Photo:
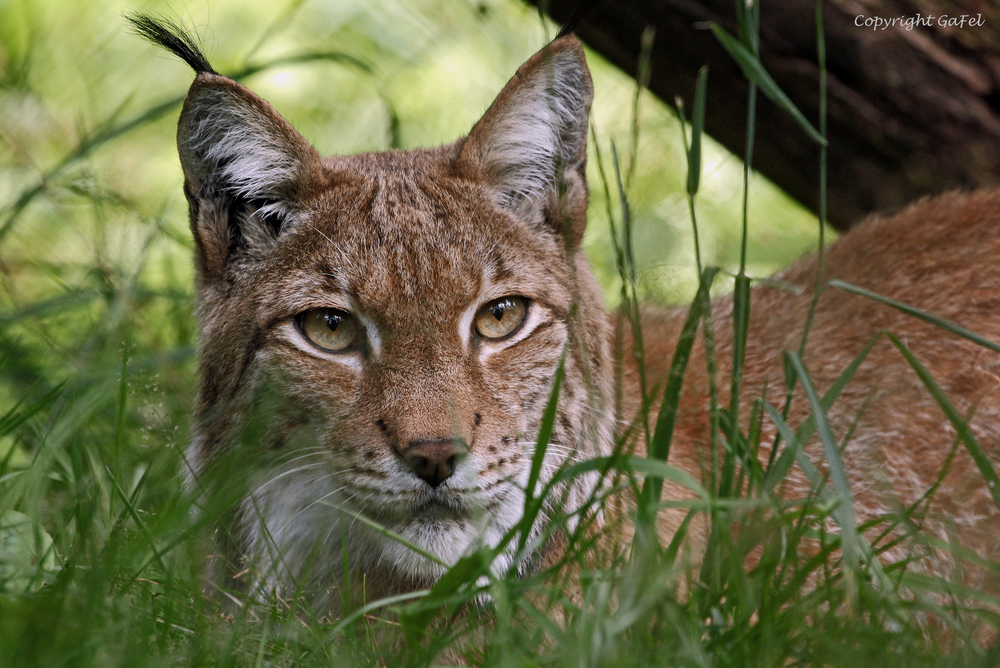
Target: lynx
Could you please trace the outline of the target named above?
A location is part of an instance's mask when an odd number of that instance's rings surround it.
[[[592,85],[583,52],[575,36],[559,37],[522,65],[468,135],[445,147],[322,158],[265,100],[213,70],[189,35],[170,23],[136,16],[136,30],[186,61],[197,72],[180,116],[177,140],[194,238],[200,330],[200,383],[189,453],[192,487],[205,486],[214,465],[236,452],[249,481],[220,542],[234,570],[248,570],[258,586],[309,592],[319,608],[336,609],[343,572],[364,578],[369,598],[428,587],[455,561],[477,547],[494,545],[522,519],[536,438],[557,375],[563,378],[539,482],[543,485],[565,464],[613,453],[615,437],[642,410],[637,365],[625,355],[623,413],[616,416],[614,328],[580,246],[587,215],[586,148]],[[838,278],[918,307],[999,341],[1000,193],[982,192],[923,201],[893,217],[870,219],[828,249],[825,279]],[[956,436],[954,428],[893,345],[879,340],[829,414],[837,437],[853,432],[844,451],[861,520],[912,502],[932,486]],[[841,290],[823,291],[804,358],[821,393],[879,330],[894,331],[926,366],[959,408],[996,466],[1000,433],[1000,375],[997,354],[889,307]],[[797,348],[812,298],[817,260],[807,257],[779,277],[806,289],[801,295],[761,285],[753,290],[743,394],[746,404],[762,397],[779,406],[784,396],[782,350]],[[933,513],[953,521],[962,542],[988,558],[1000,555],[1000,514],[972,458],[960,447],[936,497]],[[685,381],[669,462],[697,477],[710,454],[705,346],[699,341]],[[663,388],[686,310],[644,312],[647,386]],[[535,536],[549,517],[582,508],[595,490],[597,477],[575,477],[547,496]],[[720,378],[728,374],[730,297],[714,303]],[[541,541],[531,559],[502,553],[493,568],[526,572],[558,550],[557,540]],[[795,400],[788,421],[798,425],[810,411],[805,400]],[[680,518],[663,513],[658,529],[668,541]],[[763,442],[771,442],[776,427],[765,418]],[[785,493],[805,483],[794,470]]]

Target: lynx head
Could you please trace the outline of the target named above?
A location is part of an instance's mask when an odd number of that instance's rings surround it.
[[[236,519],[236,541],[265,579],[307,578],[316,588],[334,588],[346,552],[351,568],[394,589],[427,585],[442,568],[356,519],[363,515],[449,563],[481,544],[496,543],[521,517],[536,436],[558,367],[564,363],[565,376],[542,482],[565,462],[606,453],[611,440],[609,330],[598,289],[580,249],[587,213],[586,144],[592,86],[581,47],[573,36],[555,40],[523,65],[466,137],[440,148],[322,158],[267,102],[231,79],[215,74],[184,32],[141,17],[133,20],[141,32],[185,59],[198,73],[180,115],[178,142],[196,249],[201,378],[190,458],[197,472],[234,449],[254,452],[250,488]],[[579,481],[551,498],[581,503],[593,482]]]

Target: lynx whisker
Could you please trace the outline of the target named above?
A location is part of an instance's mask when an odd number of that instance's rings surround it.
[[[335,495],[350,486],[346,484],[314,500],[294,514],[291,518],[288,519],[288,522],[292,522],[303,513],[309,510],[314,506],[321,503],[325,505],[332,505],[325,501],[330,497]],[[333,474],[326,476],[326,478],[333,477]]]
[[[345,267],[353,269],[353,266],[351,256],[347,253],[335,242],[326,234],[311,223],[306,223],[310,228],[324,239],[331,246],[340,254],[339,260]],[[339,280],[341,277],[324,273],[323,275],[331,278]]]
[[[311,457],[323,456],[329,454],[329,450],[321,446],[318,446],[306,449],[299,449],[286,453],[286,458],[279,459],[279,463],[283,465]]]
[[[283,472],[272,477],[255,489],[257,493],[261,492],[274,483],[287,476],[318,468],[323,466],[325,462],[319,462],[317,463],[304,465]]]

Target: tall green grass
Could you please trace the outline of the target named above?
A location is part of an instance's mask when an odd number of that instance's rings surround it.
[[[0,248],[4,294],[0,336],[0,666],[421,666],[454,661],[490,666],[996,666],[1000,649],[980,647],[971,634],[977,623],[1000,627],[997,601],[952,582],[909,574],[905,564],[878,561],[903,526],[921,544],[919,504],[871,526],[856,524],[840,453],[825,417],[875,342],[864,348],[823,396],[812,386],[803,347],[787,355],[788,391],[802,393],[813,411],[803,425],[788,424],[788,405],[739,404],[740,362],[730,379],[719,378],[713,348],[715,327],[709,305],[712,288],[727,275],[720,254],[702,243],[691,257],[694,293],[666,385],[643,380],[644,410],[619,436],[618,455],[575,464],[544,485],[538,476],[560,386],[558,378],[538,441],[523,521],[504,540],[524,555],[535,546],[531,528],[544,500],[567,478],[594,473],[607,479],[591,502],[614,518],[608,499],[630,489],[637,500],[635,541],[599,555],[592,524],[556,516],[546,531],[564,533],[568,547],[557,563],[521,578],[489,569],[499,548],[481,550],[461,560],[430,590],[384,600],[349,599],[335,618],[316,618],[299,597],[246,597],[236,614],[203,593],[203,567],[211,547],[206,534],[226,512],[227,498],[195,512],[181,485],[193,387],[195,338],[187,238],[176,173],[168,197],[134,186],[150,173],[107,177],[109,146],[133,139],[139,148],[116,153],[119,171],[140,163],[143,141],[167,141],[182,86],[179,79],[163,99],[93,103],[97,121],[83,119],[76,137],[53,117],[51,145],[28,157],[14,155],[21,145],[7,124]],[[650,180],[641,163],[657,159],[657,125],[644,118],[641,86],[630,95],[629,154],[606,147],[597,109],[593,216],[603,210],[614,277],[607,281],[637,345],[619,354],[643,356],[639,308],[650,296],[641,254]],[[685,369],[699,331],[710,351],[712,464],[701,481],[667,465]],[[260,75],[306,57],[335,62],[367,83],[406,63],[406,53],[379,60],[374,30],[365,33],[360,19],[338,33],[349,48],[319,48],[233,63],[229,71]],[[680,151],[688,170],[675,178],[694,239],[705,240],[713,192],[705,192],[704,98],[710,75],[702,74]],[[30,29],[18,33],[9,8],[1,100],[8,111],[44,101]],[[749,132],[742,180],[733,331],[745,338],[753,262],[752,136]],[[757,90],[796,113],[761,67],[755,51],[759,2],[748,12],[741,2],[739,36],[716,33],[753,82],[748,107],[751,130]],[[959,413],[898,339],[892,339],[954,426],[987,482],[997,477]],[[386,114],[382,148],[406,143],[405,110],[417,103],[398,90],[363,98]],[[679,530],[667,546],[652,539],[655,514],[667,507],[687,512]],[[803,498],[783,498],[774,492],[795,464],[810,477],[814,489]],[[283,8],[250,51],[253,56],[297,19],[302,2]],[[763,420],[776,424],[780,437],[767,460],[759,458]],[[829,465],[820,473],[802,449],[817,434]],[[975,335],[877,295],[867,295],[972,339]],[[661,500],[664,479],[690,490],[690,500]],[[650,442],[650,458],[623,456],[639,437]],[[825,118],[817,131],[802,118],[804,137],[825,142]],[[717,387],[727,381],[733,399],[723,407]],[[704,545],[693,538],[700,522],[711,527]],[[927,633],[928,618],[947,627],[947,635]],[[822,16],[817,10],[817,39],[823,54]],[[485,3],[485,13],[517,11]],[[480,28],[473,18],[459,32]]]

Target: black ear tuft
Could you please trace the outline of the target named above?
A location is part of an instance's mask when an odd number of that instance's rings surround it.
[[[565,23],[557,34],[556,39],[567,36],[575,32],[585,18],[595,6],[603,0],[581,0]]]
[[[324,182],[324,172],[319,156],[303,137],[264,100],[234,80],[217,74],[201,51],[194,36],[177,23],[163,18],[134,13],[125,16],[136,34],[170,51],[190,65],[197,73],[184,104],[178,124],[178,149],[185,178],[185,193],[190,205],[191,223],[197,246],[198,267],[204,280],[216,279],[236,254],[244,250],[265,251],[282,231],[290,216],[298,209],[303,197]]]
[[[216,74],[207,59],[201,51],[194,37],[184,28],[171,20],[160,17],[156,18],[140,13],[125,14],[125,19],[131,24],[134,32],[141,37],[170,51],[183,60],[199,74],[205,73]]]

